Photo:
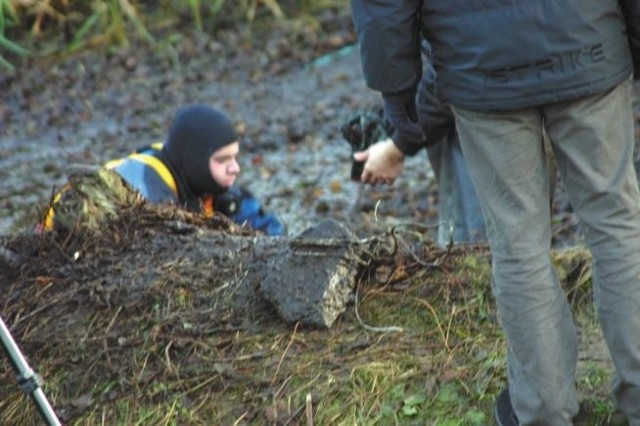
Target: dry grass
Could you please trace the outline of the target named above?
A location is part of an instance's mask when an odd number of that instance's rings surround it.
[[[298,324],[284,324],[269,308],[239,312],[216,302],[221,287],[228,286],[232,273],[200,271],[189,277],[173,275],[171,262],[153,258],[153,250],[147,253],[146,263],[160,262],[161,275],[139,270],[132,253],[140,251],[165,222],[137,213],[134,220],[101,236],[65,238],[66,243],[53,250],[52,241],[11,241],[4,244],[24,253],[29,246],[33,259],[17,273],[3,268],[2,314],[34,368],[46,378],[45,391],[56,410],[69,425],[116,424],[163,425],[258,424],[490,424],[494,394],[505,384],[505,340],[497,322],[489,286],[490,258],[485,247],[455,248],[448,252],[412,240],[399,253],[376,256],[362,271],[354,303],[331,330],[306,329]],[[589,257],[582,250],[558,252],[556,259],[574,308],[587,325],[594,323],[590,306]],[[615,411],[607,399],[606,368],[594,363],[579,380],[585,395],[586,424],[609,424]],[[30,401],[21,394],[6,366],[0,379],[0,418],[2,424],[34,424],[38,415]],[[78,261],[71,260],[80,247],[83,255]],[[416,237],[402,234],[403,241]]]
[[[81,49],[102,47],[107,48],[137,44],[144,44],[157,47],[168,44],[162,40],[171,40],[181,33],[199,32],[211,33],[235,25],[270,25],[274,22],[304,20],[309,24],[316,12],[329,9],[346,11],[349,3],[345,0],[288,1],[268,0],[244,0],[238,1],[204,0],[145,2],[134,0],[88,0],[84,1],[54,0],[0,0],[0,66],[13,70],[11,62],[15,55],[47,56],[53,53],[72,52]],[[27,50],[23,45],[31,46]],[[9,59],[3,58],[4,53]]]

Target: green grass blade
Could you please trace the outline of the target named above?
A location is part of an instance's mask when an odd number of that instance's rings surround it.
[[[200,11],[200,0],[189,0],[189,2],[195,21],[197,30],[200,31],[202,30],[202,19]]]
[[[11,0],[0,0],[0,35],[4,35],[4,30],[8,23],[9,24],[18,22],[18,16],[14,6]]]
[[[3,48],[19,55],[24,56],[29,54],[29,50],[26,49],[6,38],[4,35],[0,34],[0,48]]]
[[[10,0],[0,0],[0,35],[4,35],[5,21],[4,15],[4,11],[6,7],[6,3]]]
[[[69,51],[73,51],[77,49],[82,46],[85,42],[86,37],[89,32],[98,21],[100,17],[100,13],[96,11],[85,21],[81,27],[77,32],[72,41],[69,45],[68,48]]]
[[[225,0],[213,0],[212,3],[211,7],[211,11],[215,14],[216,14],[219,12],[223,5]]]
[[[133,24],[137,30],[140,35],[150,44],[154,44],[155,41],[152,35],[151,35],[142,21],[134,5],[127,0],[119,0],[118,6],[119,12],[128,18]]]
[[[9,62],[6,60],[0,55],[0,69],[5,69],[11,72],[15,71],[15,67]]]

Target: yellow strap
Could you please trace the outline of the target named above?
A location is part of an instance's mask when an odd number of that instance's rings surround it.
[[[171,188],[173,192],[177,194],[177,186],[173,176],[169,170],[164,163],[157,158],[153,156],[144,154],[133,154],[128,157],[142,162],[147,165],[153,168],[160,176],[167,186]]]
[[[134,152],[127,157],[115,159],[110,161],[106,162],[104,167],[108,169],[113,169],[120,165],[122,162],[128,158],[130,158],[138,152]],[[163,142],[157,142],[151,144],[147,147],[140,150],[141,151],[147,150],[149,147],[155,151],[160,151],[163,146]],[[145,164],[149,164],[146,161]]]
[[[42,222],[41,222],[44,230],[50,231],[54,229],[54,224],[55,214],[54,205],[59,202],[62,197],[62,194],[66,191],[70,189],[71,185],[67,182],[61,189],[58,193],[56,193],[53,199],[50,203],[44,215]]]
[[[122,159],[111,160],[105,164],[105,167],[109,169],[113,169],[120,165],[125,159],[133,159],[141,162],[153,168],[160,176],[166,185],[170,187],[173,192],[177,194],[177,186],[173,176],[164,163],[154,156],[145,154],[134,153]]]
[[[120,158],[120,159],[111,160],[106,163],[104,167],[111,170],[112,169],[116,168],[119,165],[124,161],[124,158]]]

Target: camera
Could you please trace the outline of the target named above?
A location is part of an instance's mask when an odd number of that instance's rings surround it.
[[[370,110],[358,112],[341,125],[340,130],[345,140],[350,144],[352,157],[355,152],[363,151],[376,142],[386,139],[393,133],[393,129],[389,122],[385,117],[384,111],[382,107],[375,107]],[[350,176],[351,180],[360,182],[362,173],[364,169],[364,162],[359,162],[352,159],[351,175]]]

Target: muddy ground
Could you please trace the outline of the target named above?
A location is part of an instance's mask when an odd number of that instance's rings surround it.
[[[149,143],[163,140],[168,124],[179,105],[203,103],[224,108],[242,131],[242,172],[239,181],[262,199],[266,208],[280,215],[292,233],[297,233],[321,217],[336,217],[359,226],[362,210],[370,211],[379,191],[385,200],[380,210],[399,218],[410,218],[416,215],[432,218],[434,214],[433,194],[429,194],[431,172],[424,152],[408,162],[407,172],[395,189],[365,190],[349,180],[350,149],[339,133],[339,126],[355,111],[377,105],[379,96],[365,87],[349,18],[341,16],[326,23],[326,32],[274,32],[268,41],[248,44],[242,35],[230,33],[215,41],[207,37],[184,38],[180,45],[153,52],[136,47],[109,54],[85,53],[56,64],[26,64],[15,77],[0,77],[0,164],[1,192],[0,235],[28,229],[54,189],[65,182],[67,166],[75,164],[99,164]]]

